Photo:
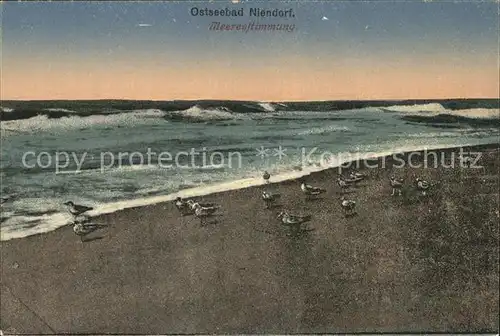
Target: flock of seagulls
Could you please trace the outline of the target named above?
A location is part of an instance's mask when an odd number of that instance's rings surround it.
[[[186,200],[180,197],[178,197],[173,201],[181,216],[193,215],[199,219],[201,225],[205,225],[210,217],[215,215],[220,206],[212,203],[201,203],[190,199]],[[336,180],[340,190],[340,205],[343,210],[346,217],[350,217],[356,215],[356,201],[348,199],[344,196],[348,189],[362,181],[366,178],[366,175],[356,171],[351,171],[347,177],[340,174]],[[69,212],[74,216],[73,229],[74,233],[79,236],[83,242],[85,236],[92,232],[105,226],[91,223],[86,220],[79,221],[78,218],[94,208],[88,206],[75,204],[71,200],[63,204],[67,206]],[[301,216],[292,214],[285,210],[280,212],[277,217],[281,224],[294,230],[309,231],[301,229],[301,225],[312,220],[312,215],[305,215]],[[300,189],[305,196],[305,200],[311,200],[325,193],[328,190],[307,183],[305,177],[299,179],[300,185]],[[274,208],[281,197],[280,193],[273,193],[267,190],[263,190],[262,195],[266,210]],[[389,180],[392,191],[391,196],[402,196],[402,190],[404,186],[404,179],[391,176]],[[416,189],[421,192],[422,196],[426,196],[428,191],[431,187],[430,183],[420,178],[415,178],[415,185]],[[271,176],[266,170],[262,176],[265,183],[269,185]]]
[[[177,208],[182,216],[193,215],[200,219],[200,224],[202,225],[206,224],[207,219],[215,214],[215,213],[220,206],[210,203],[202,203],[196,202],[192,200],[185,200],[180,197],[177,197],[174,203]]]

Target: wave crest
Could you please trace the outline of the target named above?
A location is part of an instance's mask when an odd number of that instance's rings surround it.
[[[180,111],[170,112],[167,114],[168,118],[175,120],[186,120],[195,122],[216,121],[221,121],[235,119],[240,115],[232,112],[229,108],[224,107],[210,108],[205,109],[197,105],[196,105],[184,110]]]
[[[380,108],[384,110],[392,112],[408,112],[412,113],[423,112],[435,112],[437,113],[446,112],[447,110],[444,106],[439,103],[430,103],[426,104],[403,105],[396,105]]]
[[[128,125],[132,126],[142,119],[155,119],[162,118],[166,115],[164,111],[153,109],[146,110],[138,110],[127,113],[110,114],[106,115],[75,116],[65,116],[60,118],[54,119],[44,114],[42,114],[26,119],[22,119],[2,121],[1,125],[2,137],[14,133],[28,133],[38,131],[50,130],[54,129],[59,130],[84,129],[96,125],[106,125],[110,126],[123,125]]]

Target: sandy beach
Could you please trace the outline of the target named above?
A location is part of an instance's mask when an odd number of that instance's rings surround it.
[[[392,332],[499,332],[499,290],[499,153],[498,144],[471,148],[483,154],[479,163],[484,168],[392,168],[393,160],[387,160],[386,167],[359,169],[368,177],[345,195],[357,202],[357,215],[346,219],[340,206],[339,189],[335,182],[337,168],[308,175],[308,183],[325,187],[327,191],[319,200],[307,201],[302,194],[297,180],[213,194],[199,199],[221,205],[217,222],[202,226],[194,216],[181,217],[172,203],[129,209],[95,218],[94,222],[110,226],[89,236],[83,244],[69,226],[44,234],[2,242],[1,313],[0,329],[5,333],[126,333],[130,334],[181,333],[311,333]],[[308,233],[296,236],[287,235],[288,230],[275,217],[282,208],[294,213],[312,215]],[[281,208],[265,209],[260,194],[265,187],[281,194]],[[403,196],[392,196],[388,178],[393,174],[406,179]],[[412,185],[416,175],[434,184],[427,196],[421,196]],[[456,149],[430,151],[449,155]]]

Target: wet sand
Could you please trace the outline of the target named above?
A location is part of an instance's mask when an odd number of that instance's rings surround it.
[[[385,168],[360,169],[369,177],[345,196],[357,201],[357,215],[346,219],[340,206],[339,189],[334,181],[339,171],[332,169],[308,176],[308,183],[326,187],[327,191],[320,200],[306,201],[296,180],[204,196],[201,200],[223,205],[216,222],[203,226],[192,216],[181,217],[173,204],[169,203],[125,210],[95,218],[93,222],[110,225],[107,229],[92,233],[83,244],[69,226],[49,233],[0,243],[2,262],[0,328],[5,333],[124,333],[140,334],[169,333],[288,333],[361,332],[498,332],[499,231],[498,198],[500,157],[497,145],[474,147],[484,152],[480,163],[484,169],[450,168],[392,168],[392,160],[387,160]],[[282,208],[265,209],[260,194],[264,187],[283,194],[280,204],[298,214],[310,214],[314,217],[307,227],[314,229],[306,234],[287,235],[288,230],[275,217]],[[426,197],[419,196],[411,181],[415,175],[437,183]],[[392,174],[407,178],[402,197],[392,196],[388,178]],[[453,150],[431,151],[450,155]]]

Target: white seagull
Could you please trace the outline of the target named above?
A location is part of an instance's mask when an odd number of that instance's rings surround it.
[[[302,192],[307,196],[305,197],[317,196],[321,194],[326,192],[326,189],[321,188],[312,186],[306,183],[302,179],[301,188]]]
[[[351,215],[355,214],[355,210],[356,202],[351,200],[347,200],[345,197],[342,197],[341,200],[341,205],[345,212],[346,217],[350,215]]]
[[[350,179],[355,180],[360,180],[365,178],[366,176],[366,175],[355,170],[354,170],[349,174]]]
[[[339,186],[341,190],[341,193],[344,193],[346,189],[350,188],[349,187],[349,184],[346,182],[344,178],[340,176],[340,177],[337,178],[337,183]]]
[[[290,214],[286,211],[283,211],[278,214],[277,218],[280,219],[282,224],[286,226],[299,226],[304,223],[308,222],[312,219],[311,215],[301,216],[294,215]]]
[[[68,202],[62,203],[67,206],[68,210],[75,218],[83,214],[88,211],[93,210],[93,208],[87,206],[75,204],[71,201],[66,201]]]
[[[216,207],[217,206],[213,203],[205,203],[197,202],[193,200],[188,200],[187,203],[191,208],[194,211],[196,207],[196,205],[199,205],[204,208]]]
[[[73,231],[76,235],[80,236],[81,241],[84,242],[84,236],[88,235],[88,234],[106,226],[108,225],[103,225],[87,223],[75,222],[73,226]]]
[[[204,225],[206,221],[206,218],[213,216],[213,215],[219,207],[217,206],[213,206],[205,207],[203,206],[199,203],[194,203],[192,207],[193,208],[195,212],[195,216],[199,218],[201,223],[199,224]]]
[[[396,193],[397,192],[400,197],[402,194],[402,189],[404,181],[402,178],[396,178],[393,176],[390,177],[390,182],[392,189],[391,197],[392,195],[393,197]]]
[[[430,183],[426,181],[419,178],[417,178],[416,181],[416,185],[417,189],[421,191],[423,197],[424,196],[425,196],[427,192],[430,187]]]
[[[271,208],[275,203],[281,196],[280,194],[276,193],[273,194],[266,191],[263,191],[262,194],[262,199],[264,200],[267,209]]]
[[[191,206],[189,202],[190,201],[186,201],[180,197],[177,197],[174,203],[177,208],[181,214],[181,216],[183,216],[190,215],[194,213],[194,211]]]

